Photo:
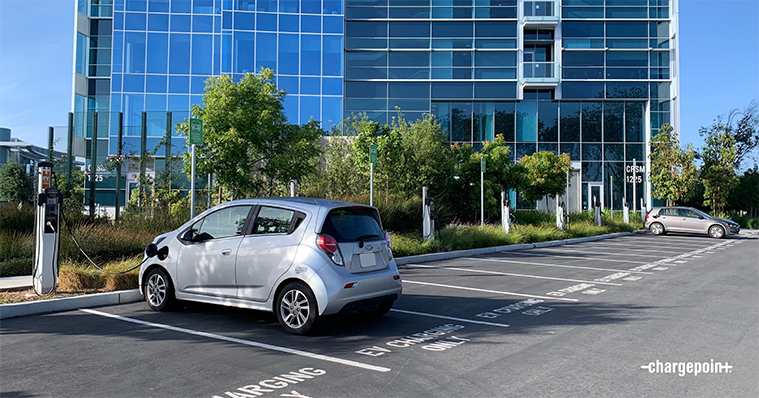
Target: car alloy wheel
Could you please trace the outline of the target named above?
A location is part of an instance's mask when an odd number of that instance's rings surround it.
[[[307,322],[310,310],[308,298],[300,291],[295,289],[289,291],[284,295],[280,304],[281,314],[285,323],[290,327],[294,329],[299,329]]]
[[[655,235],[661,235],[664,231],[663,225],[659,223],[653,223],[650,227],[650,231]]]
[[[725,231],[723,227],[716,225],[714,225],[709,228],[709,235],[713,238],[719,239],[723,237],[725,235]]]
[[[163,278],[159,273],[153,273],[148,280],[146,290],[146,294],[148,302],[154,307],[160,307],[164,302],[166,298],[166,282]]]
[[[304,284],[300,282],[293,282],[284,287],[278,295],[276,313],[281,326],[289,333],[294,334],[306,334],[312,329],[316,322],[318,309],[315,297],[309,288]]]

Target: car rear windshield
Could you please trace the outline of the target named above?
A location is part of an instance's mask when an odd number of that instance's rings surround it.
[[[383,232],[380,226],[377,213],[374,209],[368,208],[359,207],[355,208],[344,208],[334,209],[330,211],[326,218],[321,233],[330,235],[338,242],[354,242],[363,239],[370,239],[383,237]]]

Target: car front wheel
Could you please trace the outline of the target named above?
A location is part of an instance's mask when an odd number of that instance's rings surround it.
[[[144,290],[144,295],[150,308],[156,311],[163,311],[171,309],[174,305],[176,301],[174,291],[174,287],[168,274],[163,268],[154,268],[146,275]]]
[[[709,234],[712,238],[719,239],[725,236],[725,229],[722,227],[718,225],[714,225],[709,228]]]
[[[289,333],[299,335],[305,334],[312,330],[317,320],[318,314],[318,307],[315,297],[309,288],[301,282],[294,282],[287,285],[280,292],[277,297],[276,314],[280,325]]]

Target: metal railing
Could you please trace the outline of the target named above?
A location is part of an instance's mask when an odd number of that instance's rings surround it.
[[[523,4],[523,16],[527,18],[536,17],[540,18],[543,17],[557,17],[557,12],[556,8],[557,2],[555,1],[525,1]]]
[[[523,77],[525,80],[532,79],[559,79],[558,68],[558,63],[554,62],[523,62]]]

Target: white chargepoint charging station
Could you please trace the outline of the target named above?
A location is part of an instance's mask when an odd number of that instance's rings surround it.
[[[294,177],[293,176],[290,180],[289,185],[290,197],[294,197],[298,196],[297,188],[299,182],[298,178]]]
[[[423,239],[428,240],[434,240],[434,224],[433,213],[434,199],[428,196],[428,187],[425,183],[422,188],[423,217]]]
[[[600,202],[594,195],[593,199],[594,217],[595,222],[600,226],[602,225],[601,212],[601,207]]]
[[[561,201],[560,196],[557,195],[556,198],[556,226],[558,230],[564,230],[565,226],[565,202]]]
[[[641,198],[641,219],[644,224],[645,224],[645,218],[647,214],[647,211],[646,204],[643,198]]]
[[[60,223],[61,195],[56,188],[51,187],[51,183],[53,164],[49,162],[43,161],[38,163],[38,168],[36,182],[36,192],[37,198],[35,216],[34,257],[33,287],[37,294],[48,294],[54,292],[56,287],[58,274],[58,262],[60,238]]]
[[[511,224],[510,213],[510,201],[507,197],[506,191],[501,191],[501,224],[504,232],[509,233]]]
[[[629,224],[630,223],[629,206],[626,198],[625,197],[623,204],[623,222],[627,224]]]

